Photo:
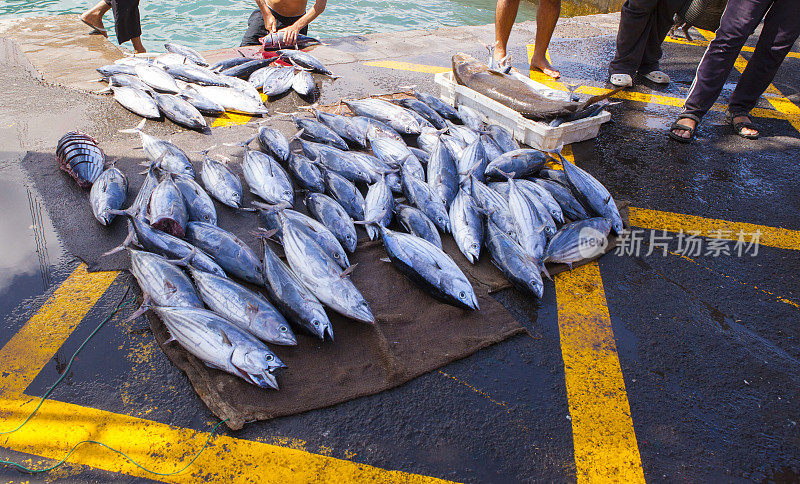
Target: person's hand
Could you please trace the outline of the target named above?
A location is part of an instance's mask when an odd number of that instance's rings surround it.
[[[298,35],[300,28],[294,25],[290,25],[278,31],[279,35],[282,31],[284,33],[283,40],[282,39],[283,44],[289,46],[296,45]]]
[[[276,20],[274,17],[270,15],[269,17],[265,17],[264,20],[265,27],[268,32],[272,33],[276,31]]]

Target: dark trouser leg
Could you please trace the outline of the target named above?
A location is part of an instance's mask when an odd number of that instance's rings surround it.
[[[710,43],[699,64],[694,81],[688,94],[684,106],[684,113],[691,114],[700,117],[704,116],[717,99],[746,40],[752,34],[771,4],[773,0],[729,0],[714,39]]]
[[[666,36],[674,22],[674,16],[677,11],[683,4],[684,0],[660,0],[658,4],[651,15],[652,23],[649,34],[647,38],[641,62],[638,67],[638,71],[645,74],[659,69],[659,62],[662,56],[662,45]]]
[[[658,3],[658,0],[626,0],[622,7],[618,32],[616,40],[616,54],[609,66],[610,74],[626,74],[633,75],[638,69],[642,61],[648,37],[653,26],[652,14]]]
[[[259,10],[255,10],[248,19],[248,25],[240,46],[260,45],[259,38],[266,36],[269,32],[265,29],[263,16]]]
[[[764,21],[763,27],[754,53],[743,73],[731,97],[729,111],[735,114],[748,113],[756,104],[759,98],[771,83],[778,69],[800,34],[800,4],[795,0],[775,0]]]

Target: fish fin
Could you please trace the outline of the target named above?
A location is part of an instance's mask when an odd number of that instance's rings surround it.
[[[625,87],[619,87],[608,92],[604,94],[596,95],[591,97],[585,101],[583,103],[575,112],[581,111],[596,103],[601,101],[625,89]]]
[[[166,345],[172,342],[173,342],[177,341],[175,337],[170,333],[168,331],[169,337],[163,344],[164,345]]]
[[[358,263],[357,263],[350,266],[346,269],[340,274],[340,278],[343,278],[349,276],[354,270],[357,267]]]
[[[151,296],[147,293],[143,293],[143,300],[142,305],[127,318],[124,322],[129,322],[134,320],[149,310],[151,306],[152,300]]]
[[[279,242],[271,237],[275,236],[281,229],[276,229],[268,230],[262,227],[260,227],[250,233],[252,235],[263,240],[271,240],[277,242]]]
[[[269,204],[254,200],[251,203],[256,209],[269,212],[270,213],[276,212],[280,212],[291,207],[287,202],[279,202],[281,203],[271,205]]]
[[[197,248],[193,247],[190,253],[186,256],[180,259],[174,260],[170,260],[171,263],[181,266],[186,267],[190,266],[193,260],[197,253]]]
[[[139,124],[136,127],[125,129],[120,130],[117,132],[122,133],[137,134],[142,132],[142,130],[146,122],[146,118],[143,118]]]
[[[109,77],[108,84],[108,86],[102,89],[94,91],[90,91],[94,94],[103,94],[111,92],[113,92],[112,85],[112,81]],[[99,79],[99,81],[103,81],[103,79]]]
[[[223,339],[223,342],[229,346],[233,346],[229,338],[223,329],[220,329],[220,333]]]
[[[252,303],[248,303],[245,309],[248,317],[252,322],[255,317],[258,314],[259,310],[258,306]]]
[[[122,244],[104,253],[103,256],[108,256],[116,253],[126,249],[128,246],[133,244],[135,239],[135,233],[133,229],[132,225],[130,221],[128,221],[129,231],[127,235]]]
[[[167,280],[164,283],[165,291],[171,293],[175,293],[177,290],[177,288],[171,281]]]
[[[389,258],[381,258],[380,261],[388,263],[391,263],[391,259]]]

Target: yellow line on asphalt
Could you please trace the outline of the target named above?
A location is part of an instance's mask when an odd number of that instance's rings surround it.
[[[105,292],[117,276],[118,272],[102,272],[88,273],[85,264],[80,264],[70,276],[56,289],[54,293],[0,351],[0,394],[18,394],[24,390],[53,356],[88,312]]]
[[[375,61],[371,62],[365,62],[365,65],[370,66],[387,68],[433,74],[448,72],[452,69],[451,68],[426,65],[396,61]]]
[[[597,261],[555,276],[559,331],[570,415],[572,426],[577,479],[578,483],[609,482],[644,482],[643,470],[623,377],[619,361],[601,276]]]
[[[714,38],[714,33],[709,31],[701,31],[698,29],[705,38],[709,39],[704,41],[688,41],[684,39],[672,38],[668,36],[664,41],[667,42],[685,45],[691,45],[701,47],[707,47],[710,40]],[[743,46],[741,51],[751,53],[755,51],[755,47]],[[793,58],[800,58],[800,53],[796,52],[789,52],[786,57]]]
[[[447,482],[435,478],[388,470],[295,449],[220,435],[214,438],[211,444],[187,470],[177,475],[165,477],[147,473],[116,454],[92,444],[83,444],[68,460],[73,463],[113,472],[176,483],[213,482],[227,483],[246,482],[302,483],[311,482],[387,482],[424,483]],[[124,415],[51,400],[45,402],[33,420],[17,432],[0,437],[0,445],[5,448],[50,459],[61,459],[74,444],[83,440],[97,440],[124,452],[143,466],[162,473],[174,472],[184,466],[206,441],[208,434]],[[3,418],[1,430],[15,428],[35,406],[36,399],[28,396],[0,397],[0,414]]]
[[[752,234],[759,232],[759,245],[785,249],[800,250],[800,231],[741,222],[736,222],[685,214],[667,212],[643,208],[629,207],[629,225],[658,231],[694,233],[699,236],[717,238],[725,240],[738,240],[740,233],[744,235],[745,242],[750,242]]]

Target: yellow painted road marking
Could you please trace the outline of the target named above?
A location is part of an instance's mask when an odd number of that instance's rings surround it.
[[[365,62],[365,65],[370,66],[387,68],[433,74],[448,72],[452,69],[449,68],[404,62],[396,61],[375,61],[373,62]]]
[[[19,394],[25,389],[57,351],[88,312],[105,292],[117,276],[118,272],[102,272],[88,273],[85,265],[81,264],[75,270],[55,291],[55,292],[0,351],[0,394]]]
[[[560,274],[555,277],[559,330],[572,430],[578,482],[644,482],[643,471],[622,372],[619,361],[599,267],[597,261]]]
[[[213,439],[212,443],[189,469],[175,476],[155,476],[143,471],[118,455],[92,444],[84,444],[69,458],[70,462],[108,471],[175,483],[214,482],[228,483],[245,482],[305,483],[310,482],[384,482],[427,483],[446,482],[439,479],[379,468],[295,449],[219,435]],[[201,448],[209,434],[124,415],[51,400],[45,402],[33,420],[16,433],[0,437],[0,445],[6,448],[51,459],[61,459],[74,444],[82,440],[97,440],[126,453],[145,467],[166,473],[178,470]],[[1,431],[18,426],[36,403],[36,399],[21,395],[20,397],[0,397],[0,414],[3,418]]]
[[[672,38],[668,36],[665,40],[667,42],[685,45],[691,45],[701,47],[707,47],[709,41],[688,41],[684,39],[676,38]],[[796,58],[800,59],[800,53],[796,52],[789,52],[787,55],[788,58]],[[755,48],[748,46],[743,46],[742,51],[750,53],[754,52]],[[712,38],[713,37],[714,33],[711,33]]]
[[[658,231],[694,233],[704,237],[714,237],[727,240],[737,240],[740,232],[745,234],[745,239],[748,243],[752,234],[760,230],[759,245],[785,249],[800,250],[800,231],[774,227],[715,219],[692,215],[667,212],[649,209],[629,207],[629,225]]]

